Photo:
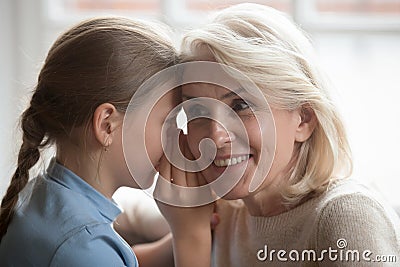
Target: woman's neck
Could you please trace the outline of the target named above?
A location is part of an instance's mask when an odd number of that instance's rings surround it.
[[[275,185],[271,185],[271,186],[267,188],[253,194],[243,199],[244,202],[249,212],[252,216],[269,217],[273,216],[278,215],[288,210],[283,204],[281,195],[278,189]]]
[[[274,177],[267,177],[264,182],[257,190],[246,197],[243,200],[249,212],[252,216],[269,217],[278,215],[287,211],[289,209],[283,204],[282,189],[286,184],[285,174],[279,174]]]

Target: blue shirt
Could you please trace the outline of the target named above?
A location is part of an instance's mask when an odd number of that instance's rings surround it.
[[[4,267],[13,266],[64,266],[73,267],[86,266],[90,267],[101,266],[111,267],[128,266],[138,266],[136,258],[131,248],[112,228],[112,223],[121,211],[115,203],[104,196],[72,172],[59,164],[53,159],[44,175],[41,175],[29,182],[19,196],[19,200],[14,215],[6,233],[0,244],[0,266]]]

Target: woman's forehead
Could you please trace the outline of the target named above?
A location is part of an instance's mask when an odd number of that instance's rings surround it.
[[[208,83],[191,83],[182,86],[182,96],[184,99],[188,99],[198,97],[209,97],[217,99],[222,100],[227,98],[236,97],[239,92],[240,94],[241,89],[239,88],[226,88],[222,86]]]

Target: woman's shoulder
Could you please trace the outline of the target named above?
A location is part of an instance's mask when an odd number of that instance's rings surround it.
[[[346,240],[346,249],[370,250],[376,253],[390,253],[398,254],[400,250],[400,220],[398,216],[392,208],[379,193],[357,181],[351,180],[336,181],[319,199],[317,212],[315,229],[317,243],[317,247],[324,248],[330,246],[334,247],[334,244],[340,240]]]
[[[333,182],[329,185],[327,189],[318,199],[318,205],[320,210],[325,210],[334,206],[345,206],[349,205],[349,208],[356,209],[366,205],[379,210],[387,212],[394,213],[394,211],[388,203],[380,193],[369,186],[359,181],[352,179],[341,179]]]
[[[326,230],[339,228],[348,229],[362,228],[372,230],[376,228],[386,229],[399,237],[400,219],[394,210],[380,193],[362,183],[355,180],[349,179],[334,182],[327,190],[326,192],[319,197],[316,210],[320,227]]]

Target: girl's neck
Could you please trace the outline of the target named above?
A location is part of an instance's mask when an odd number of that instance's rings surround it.
[[[100,159],[100,155],[96,155],[99,153],[90,153],[85,153],[85,155],[76,151],[72,151],[71,147],[68,149],[57,149],[57,153],[56,158],[59,163],[70,170],[90,185],[95,189],[106,197],[110,199],[114,193],[118,188],[115,184],[112,183],[112,179],[106,179],[110,176],[105,169],[100,167],[98,163]]]

